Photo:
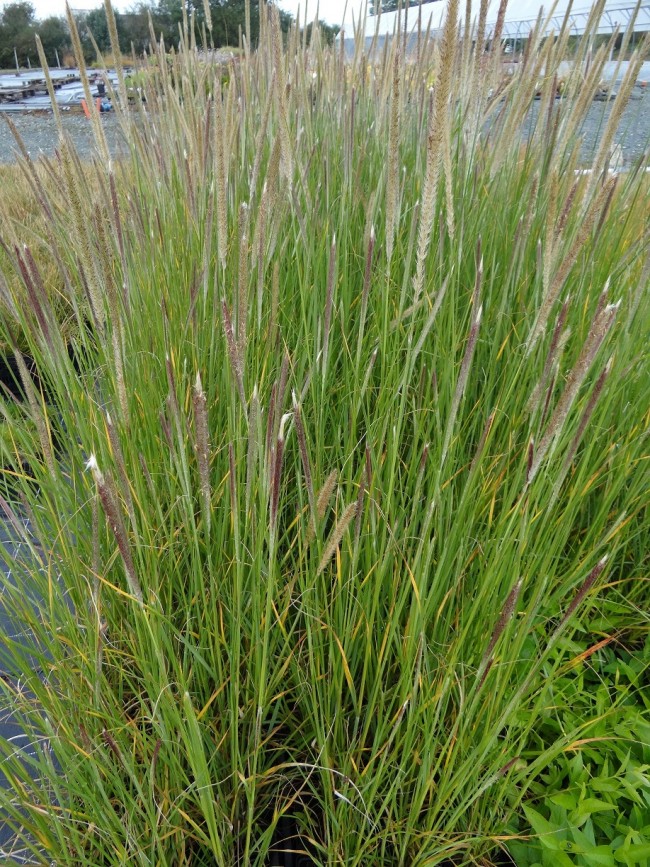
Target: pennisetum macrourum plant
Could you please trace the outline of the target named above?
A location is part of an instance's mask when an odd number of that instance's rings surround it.
[[[565,74],[562,102],[555,98],[570,31],[548,38],[542,16],[514,76],[503,77],[498,37],[485,52],[487,4],[452,3],[439,41],[419,30],[416,39],[328,46],[319,33],[282,35],[276,7],[261,3],[259,42],[224,60],[199,48],[187,16],[174,50],[154,41],[142,69],[146,102],[128,107],[122,70],[114,99],[127,155],[110,155],[100,116],[92,113],[98,148],[90,162],[81,162],[59,116],[57,156],[35,165],[23,147],[19,167],[42,214],[42,238],[23,239],[21,225],[1,212],[0,343],[17,365],[16,389],[2,395],[2,512],[21,549],[3,548],[12,572],[1,601],[29,638],[4,637],[13,665],[0,687],[34,749],[28,754],[2,738],[1,814],[28,863],[67,865],[264,865],[272,849],[303,849],[315,864],[381,865],[475,864],[506,844],[512,817],[549,760],[573,741],[572,730],[545,744],[533,735],[539,715],[554,713],[553,685],[578,617],[589,632],[594,608],[619,636],[649,603],[642,551],[647,551],[648,309],[648,180],[639,170],[613,180],[605,170],[620,110],[616,102],[591,174],[580,176],[580,128],[602,74],[608,46],[591,55],[588,33]],[[30,245],[51,263],[42,271]],[[623,86],[629,95],[638,55]]]

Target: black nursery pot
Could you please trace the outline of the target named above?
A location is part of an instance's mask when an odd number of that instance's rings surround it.
[[[318,863],[312,846],[300,833],[298,819],[290,812],[279,819],[275,828],[267,861],[268,867],[311,867]],[[12,665],[11,652],[6,646],[4,639],[9,637],[23,645],[28,660],[30,643],[33,638],[23,624],[17,623],[3,604],[3,589],[13,583],[12,570],[6,561],[0,564],[2,571],[0,578],[0,678],[17,686],[21,673]],[[0,356],[0,399],[24,403],[27,397],[15,357],[11,355]],[[0,735],[7,739],[13,738],[19,750],[24,739],[25,762],[28,762],[33,750],[8,701],[0,701]],[[9,556],[6,560],[18,562],[23,555],[23,547],[10,521],[0,507],[0,544],[4,546]],[[0,815],[0,858],[7,856],[11,859],[2,863],[25,864],[16,848],[15,834]],[[33,359],[23,356],[28,371],[36,393],[44,395],[46,404],[53,405],[52,395],[45,378],[41,376]],[[1,488],[5,498],[12,502],[12,485],[13,473],[5,473]],[[80,370],[78,350],[68,344],[68,354],[76,371]],[[7,781],[0,767],[0,787],[7,787]],[[33,658],[33,671],[40,676],[37,659]],[[35,597],[30,603],[38,609],[40,601]],[[22,468],[29,476],[29,467],[23,463]],[[269,825],[272,820],[272,813],[266,819]]]
[[[310,851],[312,847],[300,834],[297,821],[289,814],[282,816],[279,820],[274,833],[267,867],[312,867],[317,863],[311,856]]]
[[[21,484],[31,475],[28,463],[19,459],[20,466],[0,466],[0,491],[14,513],[11,517],[0,506],[0,544],[4,549],[4,555],[0,564],[0,678],[10,687],[0,698],[0,736],[16,745],[15,754],[28,769],[29,775],[35,779],[36,771],[30,763],[38,751],[49,750],[48,744],[42,740],[35,746],[32,736],[26,732],[12,705],[12,692],[22,691],[38,707],[35,696],[24,688],[25,671],[20,667],[30,666],[33,674],[42,679],[45,675],[40,666],[41,653],[37,650],[35,638],[28,626],[17,618],[12,606],[5,603],[5,596],[16,584],[14,574],[30,556],[28,547],[14,523],[17,517],[27,534],[31,533],[29,520],[24,516],[15,496],[16,470],[20,469],[24,475]],[[14,354],[0,355],[0,398],[7,403],[23,403],[28,399]],[[0,862],[15,865],[33,863],[33,855],[19,846],[14,832],[0,812]],[[32,357],[22,356],[36,394],[43,394],[47,404],[52,405],[52,396]],[[35,590],[25,594],[25,600],[34,611],[46,610],[46,604]],[[74,349],[68,345],[68,354],[77,372],[79,368]],[[8,782],[0,762],[0,788],[8,788]],[[11,649],[17,645],[22,649],[19,663]]]
[[[49,744],[41,739],[35,744],[34,736],[25,730],[13,707],[12,694],[19,691],[39,709],[35,696],[24,685],[25,674],[24,667],[30,666],[34,675],[42,679],[46,676],[41,667],[42,654],[37,655],[36,640],[29,627],[19,621],[4,600],[5,593],[16,586],[12,564],[21,565],[30,556],[24,542],[4,511],[0,508],[0,543],[6,551],[0,564],[0,678],[10,688],[0,696],[0,735],[15,746],[15,756],[23,763],[32,779],[36,779],[37,772],[30,762],[39,753],[49,749]],[[6,823],[6,818],[0,812],[0,858],[3,864],[13,865],[33,863],[33,857],[29,851],[20,847],[13,829]],[[47,606],[38,593],[26,594],[26,602],[36,611],[44,610]],[[22,651],[19,664],[6,640],[10,638],[13,645],[19,645]],[[0,762],[0,787],[8,789],[8,782]],[[24,520],[25,532],[30,533],[29,522]]]
[[[0,355],[0,396],[5,399],[10,399],[21,401],[26,400],[26,396],[24,386],[20,376],[17,362],[13,355]],[[26,366],[36,390],[39,391],[42,384],[36,368],[35,361],[27,356],[23,356]]]
[[[15,356],[12,352],[0,355],[0,397],[23,401],[27,398]],[[53,396],[45,378],[40,375],[35,360],[28,355],[23,353],[23,360],[35,389],[37,393],[42,391],[45,397],[46,402],[51,403]],[[66,344],[66,351],[74,369],[78,374],[81,370],[84,354],[78,345],[70,342]],[[92,326],[86,322],[86,338],[92,342]]]
[[[0,399],[6,404],[25,404],[27,400],[26,389],[14,353],[0,355]],[[51,408],[56,408],[55,393],[46,376],[41,375],[34,359],[23,353],[22,358],[30,378],[37,400],[44,399],[46,405]],[[92,333],[90,324],[86,322],[86,344],[81,348],[72,342],[66,345],[67,354],[73,369],[78,375],[87,364],[87,347],[92,345]],[[0,485],[0,491],[7,500],[12,501],[12,483],[15,478],[13,474],[16,470],[22,470],[26,476],[30,476],[29,465],[23,460],[18,467],[15,461],[9,465],[0,463],[0,475],[3,469],[11,472],[4,472]],[[51,431],[55,452],[59,444],[54,427]]]

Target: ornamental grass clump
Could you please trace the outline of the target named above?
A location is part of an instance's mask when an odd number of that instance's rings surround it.
[[[49,285],[18,224],[3,228],[0,342],[16,360],[23,389],[3,390],[3,508],[7,533],[20,534],[20,553],[6,545],[3,608],[25,633],[4,638],[11,665],[0,684],[6,702],[33,746],[29,753],[2,739],[2,819],[29,863],[68,865],[265,865],[278,850],[304,851],[316,865],[415,865],[488,863],[515,838],[521,847],[533,832],[526,822],[543,773],[566,750],[580,750],[602,715],[540,730],[539,721],[561,715],[577,631],[592,645],[614,638],[632,653],[647,624],[648,478],[648,181],[638,167],[613,180],[599,151],[593,175],[578,175],[581,124],[608,53],[581,41],[560,102],[554,99],[569,30],[547,38],[542,15],[514,75],[504,80],[498,38],[484,51],[487,2],[464,12],[484,36],[463,38],[455,1],[439,42],[420,30],[415,41],[355,42],[353,53],[293,30],[283,42],[275,6],[260,4],[260,39],[222,68],[199,50],[188,19],[172,52],[158,43],[142,103],[127,109],[120,77],[115,107],[129,156],[107,160],[100,121],[95,158],[83,165],[61,124],[57,154],[35,165],[23,151],[19,165],[43,211],[43,251],[57,280]]]

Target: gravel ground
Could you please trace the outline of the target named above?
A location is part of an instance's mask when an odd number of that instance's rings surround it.
[[[614,140],[622,149],[623,167],[628,167],[647,154],[650,147],[650,93],[635,89],[634,97],[625,108]],[[581,161],[585,167],[589,166],[594,156],[603,131],[611,113],[613,102],[596,102],[592,103],[587,115],[582,129],[583,141],[581,152]],[[535,102],[531,114],[531,119],[535,121],[539,110],[539,103]]]
[[[11,112],[10,116],[32,158],[36,158],[42,154],[50,157],[54,155],[58,137],[55,121],[51,113],[29,113]],[[75,143],[81,157],[89,157],[96,154],[91,125],[84,114],[61,115],[64,127]],[[0,111],[0,163],[10,163],[16,160],[17,145],[9,127],[3,120]],[[116,115],[106,114],[101,117],[111,151],[117,155],[125,148]]]
[[[622,148],[624,163],[629,164],[634,162],[647,153],[650,146],[650,94],[646,93],[641,98],[630,101],[623,114],[615,140]],[[594,153],[602,131],[609,116],[612,104],[600,103],[594,103],[589,112],[583,130],[584,139],[583,148],[583,158],[589,159]]]
[[[635,94],[638,98],[631,101],[625,109],[616,138],[616,143],[621,145],[625,165],[630,165],[645,154],[650,146],[650,87],[646,92],[636,89]],[[53,156],[58,135],[53,118],[50,114],[32,114],[12,113],[11,116],[31,156],[35,158],[42,154]],[[583,129],[584,139],[582,158],[584,165],[588,165],[594,153],[612,107],[612,103],[594,102],[590,109]],[[75,142],[81,157],[90,157],[95,152],[90,124],[82,114],[63,116],[64,126]],[[0,118],[0,163],[14,162],[16,155],[16,144],[9,128]],[[120,132],[116,116],[108,114],[101,117],[111,149],[116,155],[125,148]],[[534,119],[538,110],[536,102],[531,112]]]

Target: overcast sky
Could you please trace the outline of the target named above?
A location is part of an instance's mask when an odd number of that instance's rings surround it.
[[[52,16],[65,16],[65,0],[29,0],[35,9],[37,18],[42,19]],[[87,10],[103,6],[103,0],[72,0],[71,5],[72,9]],[[114,8],[119,11],[123,11],[133,5],[132,0],[125,2],[118,1],[113,3]],[[0,0],[0,6],[5,6],[12,0]]]
[[[352,13],[357,17],[364,5],[363,0],[346,0],[332,0],[320,0],[318,11],[318,17],[330,24],[342,25],[345,7],[347,6],[346,22],[352,21]],[[297,16],[299,6],[301,19],[304,19],[306,4],[303,0],[280,0],[279,7]],[[316,15],[317,0],[310,0],[307,10],[310,19]]]
[[[343,21],[343,17],[346,0],[320,0],[319,9],[319,17],[327,23],[340,25]],[[65,14],[65,0],[31,0],[36,10],[37,18],[42,19],[52,15],[60,16]],[[296,15],[300,5],[301,11],[301,18],[304,18],[305,2],[300,0],[278,0],[281,8]],[[73,9],[91,9],[103,5],[103,0],[72,0],[71,5]],[[357,16],[363,5],[363,0],[348,0],[347,4],[349,21],[351,10]],[[125,11],[133,5],[133,0],[114,0],[114,8],[119,11]],[[316,0],[310,0],[308,7],[309,18],[314,18],[317,4]],[[0,6],[6,4],[0,0]]]

